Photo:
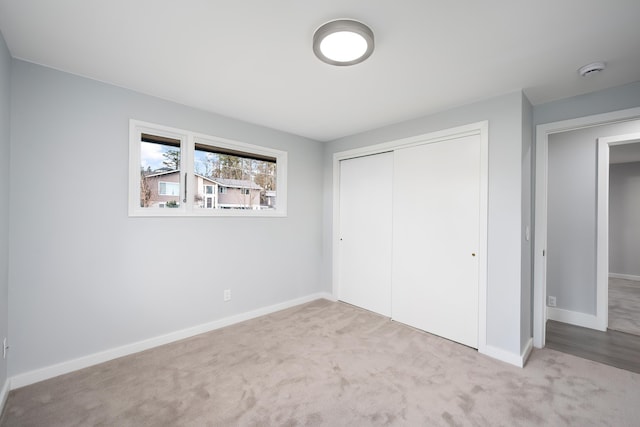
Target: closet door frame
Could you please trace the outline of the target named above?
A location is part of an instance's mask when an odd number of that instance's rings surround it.
[[[339,285],[340,259],[339,255],[340,193],[340,161],[358,157],[392,151],[397,149],[455,139],[466,136],[480,135],[480,204],[479,208],[480,226],[478,265],[478,351],[486,354],[487,288],[487,265],[488,199],[488,120],[474,123],[457,127],[377,144],[340,152],[334,153],[333,158],[333,184],[332,251],[332,295],[337,301],[339,293]]]

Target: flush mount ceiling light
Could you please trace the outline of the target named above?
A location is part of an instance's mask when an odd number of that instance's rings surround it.
[[[355,65],[365,60],[373,53],[374,45],[374,36],[372,31],[369,27],[362,23],[354,20],[346,19],[340,19],[325,23],[315,31],[313,39],[313,50],[316,56],[324,62],[332,65],[341,66]]]

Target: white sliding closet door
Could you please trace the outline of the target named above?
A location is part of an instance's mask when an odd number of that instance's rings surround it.
[[[338,298],[343,301],[391,317],[391,275],[392,189],[393,153],[383,153],[374,155],[340,161],[340,233],[339,252]]]
[[[395,320],[472,347],[478,348],[478,296],[479,292],[478,257],[480,230],[480,136],[470,136],[402,149],[395,151],[394,173],[392,314]]]

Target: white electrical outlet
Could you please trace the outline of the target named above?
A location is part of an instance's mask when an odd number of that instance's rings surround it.
[[[550,307],[556,307],[556,297],[554,296],[548,296],[548,304],[546,304]]]
[[[3,340],[3,359],[6,359],[7,353],[7,349],[8,351],[9,347],[7,343],[7,339],[6,336]]]
[[[228,290],[224,290],[224,294],[223,298],[225,302],[227,302],[231,300],[231,290],[227,289]]]

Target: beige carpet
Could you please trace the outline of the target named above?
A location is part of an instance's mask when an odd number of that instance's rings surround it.
[[[311,303],[55,378],[11,392],[2,419],[2,426],[295,426],[299,425],[354,426],[383,425],[422,426],[564,426],[637,426],[640,421],[640,375],[550,350],[535,351],[524,370],[480,355],[477,351],[419,331],[345,304],[320,300]]]
[[[640,282],[622,279],[609,278],[609,323],[608,328],[614,330],[633,334],[640,335]]]

